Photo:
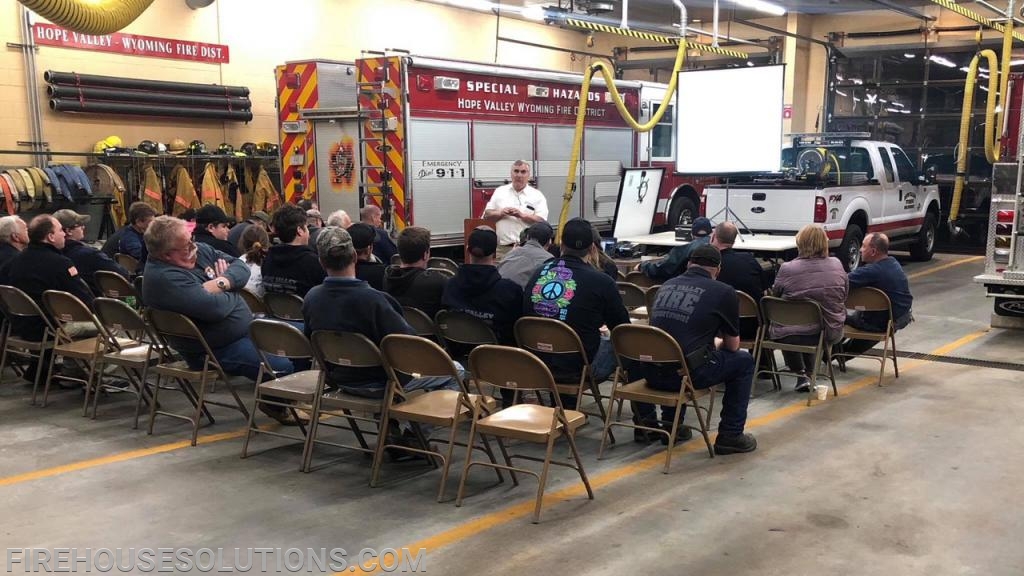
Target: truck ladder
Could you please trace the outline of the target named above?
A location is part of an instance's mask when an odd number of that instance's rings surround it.
[[[361,175],[360,194],[364,206],[375,198],[382,211],[382,220],[388,231],[394,228],[393,216],[392,173],[383,160],[391,149],[386,136],[396,129],[398,120],[390,110],[390,99],[401,97],[387,88],[387,84],[390,80],[390,67],[382,66],[373,71],[375,76],[372,81],[358,82],[357,113],[360,121],[359,140]],[[382,161],[376,164],[369,161],[368,146],[377,150]],[[368,178],[369,171],[375,171],[380,176],[376,182]]]

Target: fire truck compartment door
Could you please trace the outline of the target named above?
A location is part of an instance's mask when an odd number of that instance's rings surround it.
[[[327,215],[337,210],[345,210],[353,219],[357,219],[360,206],[360,192],[361,178],[359,144],[358,136],[359,124],[356,119],[336,119],[332,121],[322,120],[314,121],[317,175],[317,199],[322,214]]]
[[[411,198],[413,225],[430,228],[434,237],[454,234],[462,237],[464,220],[471,217],[469,145],[469,123],[464,121],[413,119],[411,123],[409,146],[410,165],[409,169]]]
[[[617,187],[620,180],[622,167],[631,165],[634,154],[634,136],[632,130],[617,128],[586,128],[584,135],[583,193],[585,200],[583,217],[595,223],[610,223],[614,215],[617,200]],[[599,192],[598,184],[615,183],[616,193],[610,196]]]
[[[531,163],[532,178],[536,178],[538,168],[532,161],[534,157],[533,125],[478,122],[474,122],[472,127],[473,131],[473,157],[472,167],[473,189],[472,195],[474,217],[480,217],[495,188],[510,182],[511,172],[513,162],[521,159]]]
[[[549,211],[548,222],[557,223],[563,202],[562,197],[565,190],[565,185],[573,143],[574,130],[573,126],[537,126],[538,158],[536,171],[538,187],[544,194],[547,200]],[[577,190],[574,194],[570,206],[569,218],[580,216],[581,195],[579,175],[578,171],[576,179]],[[582,170],[583,165],[581,161],[578,170]]]

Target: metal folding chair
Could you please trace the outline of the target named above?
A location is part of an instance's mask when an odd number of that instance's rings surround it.
[[[0,285],[0,297],[8,320],[4,325],[3,341],[4,345],[0,358],[0,371],[6,366],[9,354],[37,361],[33,382],[32,405],[36,404],[37,393],[44,370],[43,364],[46,352],[54,347],[56,336],[56,329],[51,321],[31,298],[18,288]],[[40,341],[29,340],[13,334],[13,322],[18,319],[28,321],[35,319],[43,324],[44,328]],[[49,386],[49,380],[46,380],[44,395],[44,407]]]
[[[147,390],[148,370],[160,360],[160,354],[154,347],[156,341],[144,319],[136,311],[123,301],[112,298],[99,297],[93,303],[96,315],[110,337],[108,350],[100,359],[101,367],[109,364],[121,368],[134,388],[136,402],[133,429],[137,429],[143,401],[151,402],[153,394]],[[92,419],[96,418],[99,394],[94,394],[92,405]]]
[[[739,304],[739,318],[741,323],[745,320],[753,320],[757,326],[753,340],[740,340],[740,348],[750,350],[753,357],[758,358],[762,341],[766,330],[758,304],[752,297],[744,292],[736,290]],[[773,387],[776,391],[782,389],[777,370],[775,355],[771,353],[768,357],[772,372]]]
[[[136,274],[140,272],[139,270],[140,262],[130,254],[117,253],[115,255],[115,261],[124,268],[131,274]]]
[[[238,292],[249,308],[253,315],[260,315],[265,316],[269,313],[267,307],[263,300],[256,294],[244,288],[238,291]],[[301,318],[301,307],[300,309],[300,320]]]
[[[448,258],[440,257],[432,257],[428,259],[427,267],[435,269],[443,269],[449,271],[453,276],[459,271],[459,266],[455,261]]]
[[[633,284],[642,288],[648,288],[655,285],[656,281],[648,277],[642,272],[634,270],[626,274],[625,281]]]
[[[846,304],[847,310],[855,310],[862,313],[883,313],[888,315],[885,331],[875,332],[857,329],[850,325],[844,325],[844,338],[884,342],[882,356],[855,355],[843,352],[833,352],[833,357],[853,358],[862,357],[877,360],[881,363],[879,375],[878,385],[882,387],[886,360],[891,357],[896,379],[899,375],[895,338],[895,324],[893,316],[891,302],[886,293],[876,288],[870,287],[851,288],[847,298]]]
[[[303,318],[302,310],[303,306],[303,298],[293,294],[266,292],[263,298],[263,302],[266,308],[266,314],[271,317],[283,320],[302,322]]]
[[[421,310],[410,306],[402,306],[403,316],[406,321],[415,331],[416,335],[436,341],[438,339],[436,327],[431,317]]]
[[[754,366],[760,366],[760,355],[766,350],[777,350],[813,354],[813,367],[809,375],[812,392],[816,384],[816,378],[820,369],[822,358],[826,359],[827,375],[831,381],[834,396],[838,396],[838,392],[831,360],[831,347],[825,340],[825,328],[823,315],[819,303],[809,300],[792,300],[769,296],[764,296],[760,304],[765,330]],[[818,339],[814,345],[803,345],[791,344],[774,340],[770,336],[770,330],[773,325],[784,326],[797,326],[814,325],[819,326]],[[808,395],[807,405],[811,405],[814,393]],[[771,372],[779,375],[782,370],[776,369]],[[760,373],[765,371],[758,369]]]

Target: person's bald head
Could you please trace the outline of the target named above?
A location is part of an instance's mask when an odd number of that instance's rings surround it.
[[[736,240],[738,233],[738,229],[735,224],[729,221],[723,221],[714,227],[712,242],[718,249],[723,249],[732,247]]]

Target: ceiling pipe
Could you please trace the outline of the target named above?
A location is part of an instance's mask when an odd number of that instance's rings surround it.
[[[713,34],[712,47],[719,47],[719,0],[714,0],[713,13]]]
[[[628,20],[629,0],[622,0],[622,15],[621,20],[620,27],[624,29],[629,29]]]
[[[677,7],[680,11],[680,36],[685,39],[685,37],[687,26],[688,14],[687,10],[685,6],[682,2],[682,0],[673,0],[673,2]]]
[[[28,9],[59,26],[82,34],[104,35],[119,31],[135,20],[152,4],[154,0],[18,0]]]

